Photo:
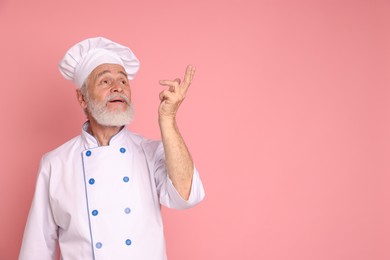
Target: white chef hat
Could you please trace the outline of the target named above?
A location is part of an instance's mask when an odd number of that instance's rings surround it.
[[[97,37],[95,38],[90,38],[82,41],[76,44],[68,50],[64,57],[59,64],[59,69],[62,75],[67,79],[73,81],[78,88],[80,88],[91,72],[98,66],[105,63],[116,64],[123,66],[130,80],[134,78],[138,70],[140,65],[139,61],[133,52],[127,47],[111,41],[102,37]]]

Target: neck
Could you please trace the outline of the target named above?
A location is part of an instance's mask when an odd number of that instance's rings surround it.
[[[101,125],[92,118],[90,118],[89,121],[89,125],[87,130],[90,134],[96,138],[99,144],[99,146],[108,146],[110,141],[112,137],[118,133],[123,127],[123,126],[117,127],[119,126],[107,126]]]

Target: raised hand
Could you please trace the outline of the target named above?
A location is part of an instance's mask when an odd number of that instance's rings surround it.
[[[159,108],[159,114],[160,118],[175,118],[177,112],[181,104],[185,98],[186,94],[194,76],[195,71],[195,67],[189,64],[186,69],[183,82],[179,79],[181,78],[177,78],[173,80],[160,80],[159,83],[163,86],[167,86],[168,88],[161,92],[159,96],[161,101]]]

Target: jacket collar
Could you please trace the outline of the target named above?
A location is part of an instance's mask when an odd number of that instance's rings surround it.
[[[99,147],[99,144],[97,139],[87,131],[89,125],[89,121],[86,121],[82,126],[82,133],[81,135],[86,147],[85,146],[86,149]],[[122,139],[125,134],[125,132],[127,128],[124,125],[121,130],[110,139],[109,144],[109,145],[113,145],[118,143],[121,142]]]

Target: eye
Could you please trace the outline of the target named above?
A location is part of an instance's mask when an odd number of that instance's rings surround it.
[[[119,83],[122,85],[127,85],[128,83],[129,82],[125,79],[119,79]]]
[[[101,80],[100,85],[107,86],[111,85],[111,80],[107,78]]]

